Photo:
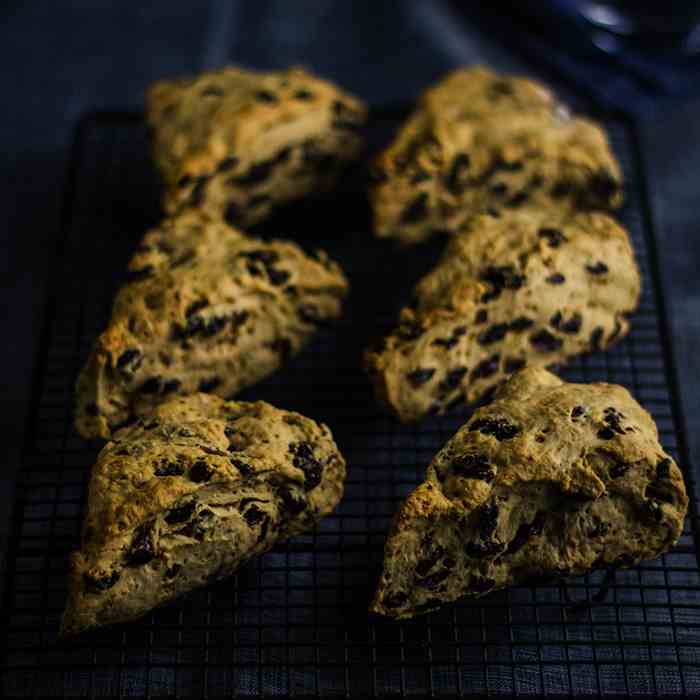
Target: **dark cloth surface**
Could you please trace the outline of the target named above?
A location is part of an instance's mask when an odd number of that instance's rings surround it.
[[[184,2],[116,3],[103,0],[28,3],[7,1],[0,10],[4,105],[0,113],[0,140],[2,147],[0,200],[4,211],[2,281],[4,342],[1,349],[3,453],[7,467],[3,479],[8,480],[16,463],[46,299],[45,280],[55,247],[71,135],[78,116],[86,111],[104,108],[140,109],[145,85],[158,78],[183,74],[233,61],[260,68],[273,68],[301,62],[377,105],[411,100],[425,86],[451,68],[475,61],[547,78],[549,68],[571,75],[571,86],[601,83],[601,66],[569,65],[566,52],[549,53],[540,38],[535,51],[528,52],[524,35],[516,42],[504,20],[496,30],[466,3],[426,0],[395,2],[373,0],[368,2],[260,0],[253,2]],[[642,132],[658,240],[693,457],[700,455],[700,416],[697,347],[700,336],[700,303],[697,279],[700,246],[695,245],[697,178],[700,171],[699,104],[676,100],[671,111],[667,102]],[[606,90],[617,98],[620,92],[610,80]]]

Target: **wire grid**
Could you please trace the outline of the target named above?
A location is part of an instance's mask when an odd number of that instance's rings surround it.
[[[602,572],[568,580],[566,585],[519,586],[476,601],[462,601],[410,622],[389,622],[371,617],[365,612],[380,571],[385,532],[400,501],[422,478],[430,458],[467,418],[468,411],[406,427],[379,413],[358,363],[363,348],[390,325],[415,280],[434,263],[441,244],[400,252],[370,238],[365,209],[352,177],[332,200],[299,208],[261,232],[293,235],[310,248],[321,244],[347,269],[353,290],[343,322],[322,335],[291,365],[240,398],[261,398],[329,423],[349,464],[346,494],[337,512],[325,519],[316,533],[294,538],[241,569],[235,577],[198,591],[135,622],[64,643],[55,639],[66,592],[67,554],[78,546],[86,483],[98,448],[81,440],[72,429],[72,392],[76,375],[104,322],[127,260],[146,226],[158,219],[158,189],[148,160],[145,129],[137,117],[105,115],[84,120],[74,153],[73,180],[57,258],[34,415],[19,480],[11,530],[0,637],[0,675],[6,695],[157,696],[284,695],[366,697],[390,695],[628,695],[688,694],[700,691],[700,579],[692,516],[675,551],[631,570],[619,571],[606,600],[580,610],[570,606],[570,599],[591,601],[601,585]],[[668,348],[661,317],[638,159],[628,126],[609,120],[608,131],[626,173],[628,198],[621,217],[632,235],[644,281],[642,301],[629,337],[611,351],[579,359],[562,373],[570,380],[606,380],[626,385],[656,419],[664,446],[678,457],[677,401],[669,385]],[[373,143],[382,142],[395,123],[392,117],[379,115],[372,132]],[[685,464],[689,488],[694,495],[694,478]]]

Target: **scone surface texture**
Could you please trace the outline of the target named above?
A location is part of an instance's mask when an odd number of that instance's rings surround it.
[[[172,214],[187,205],[201,208],[216,217],[224,217],[229,223],[246,228],[264,219],[277,205],[331,188],[346,165],[359,157],[363,146],[362,130],[368,113],[362,102],[329,83],[299,68],[269,73],[227,67],[189,79],[157,82],[149,90],[147,96],[147,116],[153,139],[153,155],[165,185],[164,208]]]
[[[625,336],[630,326],[626,316],[637,307],[640,291],[640,276],[627,232],[609,216],[599,212],[574,214],[530,208],[476,217],[448,242],[440,262],[415,287],[412,304],[401,311],[397,328],[375,349],[366,353],[366,366],[373,380],[378,400],[404,422],[412,422],[482,398],[512,372],[523,367],[561,364],[581,353],[603,349]]]
[[[390,146],[378,156],[373,166],[374,182],[370,189],[375,231],[379,237],[394,237],[406,245],[421,242],[437,232],[452,233],[474,215],[486,211],[517,209],[526,204],[567,209],[606,209],[619,206],[623,197],[621,172],[601,127],[587,119],[573,116],[546,87],[529,79],[498,75],[485,67],[459,69],[425,92]]]
[[[464,596],[481,596],[493,590],[538,579],[583,574],[595,568],[630,567],[670,550],[681,535],[688,500],[682,474],[672,458],[661,449],[654,420],[623,387],[611,384],[570,384],[543,369],[527,368],[515,374],[497,392],[494,402],[480,409],[439,451],[427,470],[426,481],[408,496],[396,515],[385,546],[384,569],[371,610],[394,618],[408,618]]]
[[[72,554],[69,595],[61,632],[67,636],[100,626],[134,619],[190,590],[232,574],[243,562],[265,551],[284,538],[312,529],[321,518],[332,511],[342,496],[346,465],[327,427],[297,413],[280,410],[264,402],[228,402],[214,395],[197,394],[173,399],[157,407],[151,415],[122,430],[101,450],[91,476],[81,550]]]
[[[219,220],[211,220],[198,212],[188,211],[166,220],[146,234],[129,265],[127,282],[118,292],[107,328],[99,337],[78,380],[76,428],[86,438],[108,438],[114,429],[135,416],[143,415],[167,397],[203,391],[229,397],[272,373],[309,341],[321,323],[339,318],[348,284],[340,268],[321,251],[309,256],[295,243],[278,240],[267,242],[246,236]]]

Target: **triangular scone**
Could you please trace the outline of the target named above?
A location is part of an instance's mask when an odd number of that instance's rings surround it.
[[[90,628],[134,619],[188,591],[231,574],[245,561],[271,548],[277,541],[310,529],[336,506],[344,492],[345,464],[328,427],[296,413],[280,410],[266,403],[227,402],[215,396],[198,394],[165,402],[149,416],[120,431],[102,450],[91,475],[81,551],[72,554],[69,596],[62,624],[62,634],[75,634]]]
[[[232,224],[247,227],[263,219],[279,204],[331,188],[346,165],[360,157],[364,142],[361,132],[368,114],[364,104],[328,81],[320,79],[299,68],[269,73],[227,67],[188,79],[158,82],[149,89],[147,97],[147,116],[153,137],[153,155],[165,182],[164,207],[170,214],[186,206],[197,207]]]
[[[623,195],[620,169],[612,154],[603,130],[592,121],[572,115],[544,86],[528,79],[498,75],[482,66],[454,71],[425,93],[391,145],[377,159],[373,168],[375,182],[370,191],[376,234],[380,237],[394,237],[406,244],[421,242],[437,232],[453,233],[467,220],[480,212],[516,209],[526,204],[567,209],[604,209],[619,206]]]
[[[366,354],[366,366],[373,378],[378,399],[404,422],[416,421],[429,414],[441,414],[452,407],[477,400],[520,367],[557,365],[580,353],[604,348],[628,333],[626,315],[636,308],[640,292],[640,276],[626,231],[610,217],[601,213],[563,214],[559,211],[530,209],[477,217],[449,241],[439,264],[416,286],[413,305],[401,311],[399,327],[385,339],[381,349]]]
[[[294,243],[278,240],[267,242],[245,236],[237,230],[191,211],[165,221],[146,234],[129,267],[129,280],[117,295],[108,327],[99,337],[78,381],[76,426],[82,436],[108,438],[113,429],[133,417],[144,414],[166,397],[202,391],[228,397],[272,373],[307,343],[322,322],[339,317],[348,286],[340,267],[319,250],[312,258]]]
[[[539,577],[579,575],[597,567],[629,567],[669,550],[681,535],[688,499],[680,470],[659,444],[656,426],[650,416],[622,386],[607,384],[570,384],[542,369],[524,369],[499,389],[493,402],[479,410],[436,455],[428,469],[426,481],[408,496],[395,518],[385,548],[384,569],[371,610],[388,616],[404,618],[431,610],[463,596],[474,596]]]

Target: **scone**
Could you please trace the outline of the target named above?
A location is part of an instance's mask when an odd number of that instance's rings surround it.
[[[416,421],[428,414],[441,414],[455,406],[476,401],[497,385],[505,376],[526,365],[542,367],[561,363],[580,353],[604,348],[628,333],[627,315],[637,307],[640,291],[640,277],[628,235],[612,218],[600,212],[572,214],[529,208],[517,211],[505,211],[498,216],[480,215],[449,240],[442,258],[436,267],[416,285],[413,305],[402,310],[398,327],[384,341],[379,349],[366,353],[366,367],[372,376],[379,401],[404,422]]]
[[[107,438],[116,427],[136,416],[145,414],[166,397],[202,391],[228,397],[270,374],[305,345],[322,323],[339,316],[348,285],[339,267],[320,251],[312,258],[293,243],[281,241],[265,242],[245,236],[221,221],[213,221],[188,210],[147,233],[129,265],[129,279],[117,294],[108,328],[100,335],[78,380],[76,428],[85,438]]]
[[[569,384],[543,369],[528,368],[517,373],[498,391],[494,402],[478,411],[437,454],[428,469],[426,481],[410,494],[396,515],[385,548],[384,569],[371,610],[390,617],[408,618],[464,596],[481,596],[493,590],[542,578],[581,575],[594,568],[635,566],[640,560],[656,557],[672,548],[681,534],[688,501],[681,471],[660,446],[654,421],[623,387],[609,384]]]
[[[118,432],[100,453],[91,477],[81,551],[72,553],[69,596],[62,623],[62,635],[71,635],[99,626],[132,620],[188,591],[232,574],[240,565],[289,536],[312,529],[321,518],[332,511],[342,496],[346,465],[327,427],[296,413],[280,410],[266,403],[227,402],[215,396],[198,394],[172,399],[156,408],[151,415]]]
[[[362,128],[368,113],[363,103],[332,84],[298,68],[272,73],[263,73],[229,67],[188,79],[158,82],[147,93],[147,118],[153,137],[153,155],[165,185],[164,205],[166,212],[173,213],[186,206],[200,207],[212,216],[223,217],[231,224],[247,227],[265,218],[276,205],[331,188],[345,165],[359,157],[363,146]]]
[[[481,67],[454,71],[421,97],[416,108],[389,147],[377,158],[373,168],[374,182],[370,190],[376,234],[380,237],[394,237],[407,245],[423,241],[436,232],[452,233],[473,215],[481,212],[516,209],[526,204],[549,207],[594,209],[616,207],[622,202],[622,183],[620,169],[612,154],[603,130],[592,121],[571,115],[547,88],[529,79],[503,76]]]

